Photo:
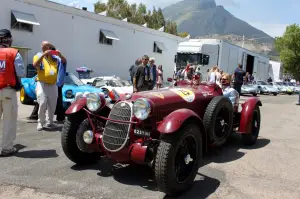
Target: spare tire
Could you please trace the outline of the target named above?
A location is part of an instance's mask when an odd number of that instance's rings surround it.
[[[214,97],[208,105],[205,112],[203,119],[204,126],[208,136],[208,140],[210,145],[217,146],[224,144],[230,135],[232,131],[233,117],[233,106],[229,98],[222,96],[216,96],[218,97]]]

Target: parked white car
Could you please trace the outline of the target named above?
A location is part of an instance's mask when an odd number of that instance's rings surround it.
[[[128,82],[130,81],[120,79],[120,78],[113,76],[109,76],[104,77],[101,77],[95,78],[92,84],[92,86],[96,87],[97,88],[101,88],[105,94],[106,95],[108,95],[112,100],[116,100],[120,95],[131,95],[133,92],[133,86]]]

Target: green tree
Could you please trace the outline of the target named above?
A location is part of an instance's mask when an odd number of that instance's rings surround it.
[[[300,80],[300,26],[296,24],[294,24],[287,27],[283,36],[275,38],[275,47],[278,51],[280,54],[280,58],[283,64],[285,72],[286,72],[294,76],[295,79]]]
[[[186,32],[181,32],[183,33],[178,33],[177,35],[184,38],[188,36],[190,34]]]
[[[96,13],[100,13],[106,10],[107,10],[107,8],[106,4],[101,2],[102,1],[97,1],[99,2],[94,3],[94,12]]]
[[[108,0],[108,3],[102,3],[102,1],[99,1],[94,4],[94,13],[100,13],[107,10],[107,16],[112,17],[118,19],[122,19],[127,18],[128,22],[140,25],[147,23],[148,28],[158,29],[164,26],[165,28],[165,32],[172,34],[177,35],[177,26],[175,22],[165,21],[161,8],[156,9],[155,6],[152,11],[148,10],[147,12],[147,6],[141,3],[139,5],[135,4],[130,4],[125,0]]]
[[[162,9],[160,8],[158,8],[157,13],[157,19],[158,27],[161,28],[163,26],[165,26],[165,21],[164,16],[162,12]]]
[[[167,21],[165,25],[165,32],[172,34],[177,35],[177,24],[176,23],[171,21]]]

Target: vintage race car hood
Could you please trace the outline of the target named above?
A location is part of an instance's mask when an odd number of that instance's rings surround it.
[[[187,85],[189,86],[174,87],[164,88],[156,90],[134,93],[129,101],[134,101],[139,98],[145,98],[152,102],[153,109],[155,109],[153,112],[160,117],[172,111],[179,109],[186,108],[194,111],[201,115],[204,111],[206,106],[214,96],[222,95],[222,91],[220,87],[215,90],[214,86],[205,85],[195,86]]]

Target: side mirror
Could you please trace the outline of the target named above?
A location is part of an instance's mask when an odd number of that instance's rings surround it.
[[[177,55],[175,55],[174,58],[174,63],[177,63]]]
[[[203,65],[208,65],[209,64],[209,60],[210,56],[208,55],[203,55],[203,57],[202,61]]]
[[[167,78],[168,83],[169,82],[173,82],[173,78]]]

